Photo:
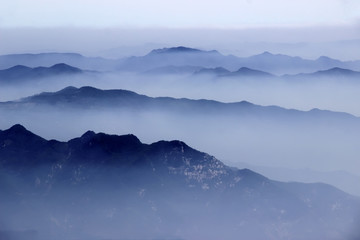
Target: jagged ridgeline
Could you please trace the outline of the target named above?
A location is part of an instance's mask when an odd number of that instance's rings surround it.
[[[64,142],[43,139],[18,124],[0,132],[0,188],[1,192],[0,207],[0,239],[37,239],[161,239],[340,239],[357,239],[356,231],[359,221],[360,199],[347,194],[329,185],[319,184],[286,183],[274,181],[247,169],[238,169],[227,166],[212,156],[194,149],[180,141],[161,141],[150,144],[143,144],[135,135],[126,135],[120,136],[88,131],[80,137]]]

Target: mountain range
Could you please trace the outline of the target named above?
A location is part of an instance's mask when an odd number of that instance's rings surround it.
[[[234,78],[249,78],[254,79],[259,78],[263,79],[276,78],[276,76],[267,72],[262,71],[248,68],[246,67],[242,67],[236,71],[232,72],[226,69],[221,67],[216,67],[218,68],[203,68],[195,72],[194,73],[195,76],[206,76],[221,78],[231,77]]]
[[[79,108],[84,110],[98,108],[119,110],[124,109],[128,109],[132,111],[160,111],[192,114],[195,115],[199,114],[212,115],[228,115],[242,117],[242,118],[251,116],[261,118],[272,118],[291,119],[294,121],[302,121],[306,119],[312,121],[317,121],[326,120],[327,123],[346,120],[350,123],[360,123],[360,119],[350,114],[316,109],[308,111],[301,111],[293,109],[287,109],[276,106],[260,106],[246,101],[227,103],[203,99],[197,100],[182,98],[178,99],[169,97],[149,97],[145,95],[141,95],[131,91],[118,89],[103,90],[88,86],[78,88],[70,86],[56,92],[46,92],[13,101],[4,102],[0,102],[0,107],[4,108],[17,109],[30,109],[47,105],[62,108]]]
[[[29,67],[34,68],[41,66],[46,67],[50,67],[57,64],[62,63],[86,70],[107,71],[111,70],[115,67],[116,61],[102,58],[98,57],[86,57],[80,54],[76,53],[41,53],[37,54],[16,54],[4,55],[0,56],[0,69],[5,69],[20,65]]]
[[[59,63],[49,67],[38,67],[32,68],[20,65],[15,66],[4,70],[0,70],[0,83],[4,84],[17,83],[23,80],[30,80],[46,78],[53,77],[70,75],[74,75],[86,72],[78,68],[73,67],[63,63]]]
[[[350,114],[316,109],[308,111],[302,111],[282,108],[277,106],[261,106],[246,101],[227,103],[203,99],[198,100],[182,98],[160,97],[151,97],[122,89],[104,90],[91,87],[68,87],[56,92],[47,92],[8,102],[0,102],[0,114],[7,117],[0,119],[0,123],[3,128],[18,122],[30,126],[46,137],[65,139],[71,138],[89,129],[121,133],[130,131],[148,142],[156,141],[158,139],[181,139],[202,150],[218,156],[229,162],[236,162],[240,153],[246,156],[246,162],[253,165],[300,169],[305,168],[314,171],[332,172],[336,170],[343,170],[355,175],[359,176],[358,150],[360,139],[360,119]],[[341,182],[334,180],[338,177],[330,175],[322,180],[356,195],[359,191],[352,181]],[[309,181],[318,181],[319,179],[309,174]]]
[[[347,194],[333,187],[323,184],[284,183],[271,180],[248,169],[238,169],[227,166],[212,156],[193,149],[181,141],[161,141],[150,144],[143,144],[135,135],[124,135],[120,136],[88,131],[80,137],[64,142],[43,139],[19,125],[15,125],[8,129],[0,132],[0,160],[1,170],[0,186],[2,194],[0,208],[2,213],[0,217],[1,227],[0,236],[8,236],[12,223],[16,223],[16,229],[29,229],[32,239],[126,239],[130,238],[143,239],[217,239],[221,238],[238,239],[240,235],[248,239],[356,239],[357,213],[360,209],[360,199]],[[20,232],[18,240],[26,239],[26,232]]]
[[[210,51],[180,46],[152,50],[147,55],[113,59],[89,57],[74,53],[17,54],[0,56],[0,130],[0,147],[0,240],[153,240],[244,239],[255,240],[270,239],[291,240],[339,239],[360,240],[360,204],[359,189],[356,183],[359,179],[360,118],[344,112],[336,112],[321,109],[339,109],[356,114],[356,91],[360,73],[360,61],[341,61],[324,56],[313,60],[266,52],[248,57],[224,55],[215,50]],[[288,106],[306,110],[289,109],[278,106]],[[267,106],[250,103],[273,104]],[[223,102],[207,99],[222,99]]]
[[[360,77],[360,72],[347,69],[339,68],[340,67],[336,67],[326,70],[319,71],[312,73],[304,73],[292,75],[287,75],[283,76],[284,78],[297,79],[319,79],[323,78],[342,79],[346,78],[351,79],[359,79]]]
[[[136,71],[145,70],[172,65],[173,66],[201,66],[207,68],[211,68],[222,67],[234,71],[242,67],[256,69],[269,72],[273,74],[294,74],[304,72],[309,72],[321,70],[325,70],[330,68],[337,67],[348,68],[356,70],[360,70],[360,61],[352,61],[344,62],[326,57],[321,57],[315,60],[310,60],[278,54],[272,54],[268,52],[248,57],[238,57],[231,55],[225,56],[215,50],[211,51],[206,51],[183,47],[176,47],[172,48],[166,48],[154,50],[145,56],[137,57],[131,57],[123,60],[119,67],[119,69]]]
[[[212,68],[222,67],[232,71],[236,71],[243,67],[252,69],[256,69],[278,75],[306,73],[329,69],[336,67],[360,71],[360,61],[341,61],[322,56],[314,60],[310,60],[279,54],[273,54],[268,52],[248,57],[239,57],[231,55],[224,56],[216,50],[208,51],[184,47],[179,47],[156,49],[144,56],[130,57],[116,60],[88,57],[72,53],[51,53],[6,55],[0,56],[0,69],[4,69],[19,65],[23,65],[31,67],[46,66],[48,67],[58,63],[64,63],[82,69],[100,71],[125,71],[142,72],[151,71],[158,68],[174,66],[178,67],[191,66],[195,67]]]
[[[318,71],[310,73],[303,73],[291,75],[287,74],[281,76],[277,76],[270,73],[245,67],[242,67],[235,71],[230,71],[222,67],[210,68],[206,68],[198,66],[175,66],[171,65],[154,68],[140,73],[143,76],[183,76],[197,79],[208,78],[211,80],[223,81],[228,79],[254,81],[259,80],[261,81],[266,80],[268,81],[279,82],[283,81],[291,83],[295,80],[303,82],[308,81],[319,81],[323,80],[327,81],[334,80],[344,82],[344,80],[354,83],[359,83],[360,72],[350,70],[337,67],[325,70]],[[89,83],[103,74],[106,78],[108,72],[104,73],[93,71],[83,70],[63,63],[59,63],[49,67],[38,67],[32,68],[20,65],[15,66],[4,70],[0,70],[0,84],[6,84],[6,85],[26,83],[35,83],[41,80],[59,77],[79,76],[90,81]]]

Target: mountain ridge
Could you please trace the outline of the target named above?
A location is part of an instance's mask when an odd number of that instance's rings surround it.
[[[26,65],[33,67],[42,65],[47,66],[50,64],[55,64],[61,62],[74,66],[78,68],[99,71],[112,71],[119,70],[126,71],[145,72],[155,68],[165,67],[169,65],[178,66],[192,65],[193,66],[200,66],[206,68],[211,68],[222,67],[234,71],[242,67],[257,69],[277,75],[290,74],[297,74],[303,72],[311,72],[328,69],[335,67],[348,68],[355,71],[360,71],[360,61],[342,61],[323,56],[313,60],[303,58],[296,56],[295,57],[282,54],[274,54],[267,52],[247,57],[239,57],[232,55],[224,55],[215,50],[206,51],[182,46],[158,49],[154,49],[144,56],[134,56],[126,58],[112,60],[96,57],[86,57],[80,54],[64,53],[22,54],[6,55],[0,56],[0,69],[8,68],[17,65]]]
[[[100,106],[102,105],[107,108],[116,106],[120,107],[131,106],[135,109],[161,107],[186,110],[195,107],[201,112],[210,111],[208,112],[218,111],[222,109],[225,111],[247,109],[267,111],[274,111],[280,113],[297,113],[302,114],[313,113],[322,115],[331,114],[354,119],[358,119],[359,118],[348,113],[325,110],[314,108],[307,111],[303,111],[292,109],[288,109],[277,106],[264,106],[258,105],[245,101],[226,103],[212,100],[202,99],[197,100],[184,98],[158,97],[149,97],[132,91],[120,89],[103,90],[88,86],[78,88],[70,86],[55,92],[45,92],[28,97],[26,97],[16,101],[0,102],[0,106],[9,106],[13,105],[17,106],[21,106],[21,104],[36,103],[40,104],[67,105],[71,106],[72,101],[76,107],[76,104],[80,104],[79,106],[85,107],[83,104],[88,108],[92,106]],[[112,104],[108,107],[106,104],[108,100],[112,100]],[[106,101],[102,103],[100,100]]]
[[[0,189],[3,191],[0,220],[10,216],[20,227],[25,224],[38,232],[41,240],[50,239],[72,239],[79,238],[78,234],[92,235],[104,238],[110,229],[117,235],[126,235],[130,227],[130,234],[137,236],[135,229],[140,225],[141,230],[153,238],[165,233],[175,237],[172,232],[177,229],[179,236],[186,239],[195,239],[199,236],[215,239],[226,232],[227,239],[238,239],[239,234],[246,235],[247,239],[256,240],[274,236],[278,239],[316,239],[320,236],[325,238],[342,239],[350,234],[348,228],[350,223],[354,218],[353,213],[360,208],[360,200],[331,186],[323,184],[284,183],[271,180],[248,169],[238,169],[227,166],[212,156],[194,149],[180,141],[160,141],[150,144],[142,144],[135,135],[112,135],[88,131],[80,137],[64,142],[52,140],[41,143],[32,142],[31,138],[42,138],[26,130],[21,124],[0,132],[1,173],[5,178],[0,178]],[[275,225],[284,227],[282,232],[268,231]],[[107,212],[103,213],[108,207],[118,213],[109,218]],[[82,230],[84,226],[93,226],[96,220],[96,232],[88,229]],[[26,139],[31,144],[22,144],[18,139]],[[26,213],[36,220],[24,218],[22,213]],[[196,226],[199,230],[186,231],[192,226]],[[245,224],[245,228],[238,226],[238,222]],[[18,215],[12,216],[11,211],[17,211]],[[56,219],[55,225],[49,218]],[[8,187],[16,183],[16,188]],[[126,224],[117,224],[126,220]]]
[[[17,65],[7,69],[0,70],[0,83],[4,83],[6,84],[19,82],[22,80],[40,79],[44,78],[61,76],[64,75],[75,75],[80,74],[86,72],[78,68],[73,67],[64,63],[58,63],[49,67],[38,67],[32,68],[25,66],[21,65]]]
[[[316,71],[317,72],[307,73],[303,73],[292,75],[285,75],[281,77],[284,77],[294,79],[300,79],[305,78],[303,79],[312,78],[310,79],[319,78],[330,78],[334,79],[339,78],[344,78],[357,80],[360,76],[360,72],[358,71],[354,71],[352,70],[339,67],[334,67],[329,69]]]
[[[148,55],[155,54],[160,54],[177,53],[213,53],[217,54],[219,53],[215,50],[208,51],[204,51],[199,49],[186,47],[182,46],[178,46],[178,47],[165,48],[159,49],[155,49],[151,51]]]

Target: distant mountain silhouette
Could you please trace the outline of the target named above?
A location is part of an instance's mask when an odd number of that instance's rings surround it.
[[[197,71],[198,71],[203,67],[191,66],[163,66],[165,67],[160,67],[148,70],[148,71],[143,72],[143,74],[148,74],[161,75],[163,74],[168,75],[166,74],[176,75],[181,74],[179,75],[186,74],[192,74]]]
[[[285,78],[304,79],[317,79],[321,78],[330,79],[337,79],[342,80],[340,79],[358,80],[360,76],[360,72],[350,70],[337,67],[329,69],[326,70],[310,73],[305,73],[293,75],[288,75],[284,76]]]
[[[214,68],[203,68],[193,73],[196,75],[212,75],[217,77],[220,76],[225,75],[230,73],[230,71],[222,67],[218,67]]]
[[[134,92],[126,90],[103,90],[87,86],[79,88],[72,87],[68,87],[56,92],[46,92],[25,98],[12,102],[0,102],[0,107],[13,109],[34,108],[48,105],[61,107],[72,108],[92,109],[96,108],[103,109],[128,109],[132,111],[153,110],[159,110],[171,113],[187,113],[213,115],[223,114],[240,117],[247,116],[288,119],[292,119],[298,121],[309,119],[320,121],[325,120],[329,122],[335,122],[345,120],[353,122],[359,122],[358,118],[346,113],[334,112],[316,109],[309,111],[300,111],[292,109],[287,109],[275,106],[262,106],[253,104],[246,101],[230,103],[224,103],[206,99],[196,100],[182,98],[178,99],[169,97],[158,97],[154,98],[138,94]]]
[[[203,51],[198,49],[190,48],[182,46],[178,46],[180,47],[165,48],[161,49],[155,49],[150,52],[149,55],[158,54],[163,54],[180,53],[209,53],[209,52],[213,53],[217,53],[217,51]]]
[[[313,109],[309,111],[302,111],[294,109],[288,109],[276,106],[264,106],[258,105],[245,101],[226,103],[212,100],[200,99],[199,100],[183,98],[161,97],[150,97],[126,90],[119,89],[103,90],[88,86],[79,88],[73,87],[68,87],[56,92],[45,92],[13,101],[4,102],[0,102],[0,107],[5,108],[9,107],[14,110],[17,109],[46,106],[47,105],[70,108],[94,109],[98,108],[107,109],[131,109],[135,111],[148,110],[160,110],[175,113],[187,112],[197,114],[217,114],[224,113],[236,116],[248,115],[269,116],[273,116],[304,119],[312,116],[318,119],[345,119],[358,121],[358,118],[348,113],[328,111],[327,110]]]
[[[241,67],[256,69],[273,74],[281,75],[284,74],[295,74],[303,72],[308,72],[327,69],[335,67],[339,67],[353,69],[360,69],[360,62],[351,61],[345,62],[324,57],[321,57],[315,60],[310,60],[279,54],[273,54],[268,52],[248,57],[238,57],[231,55],[225,56],[215,50],[211,51],[205,51],[193,48],[179,47],[172,48],[156,49],[144,56],[126,58],[120,63],[118,69],[134,71],[147,71],[151,69],[158,68],[170,65],[175,66],[200,66],[204,68],[224,68],[234,72]]]
[[[299,169],[279,167],[263,166],[259,166],[253,165],[246,163],[230,163],[228,164],[240,168],[248,168],[253,170],[272,179],[282,181],[292,181],[309,183],[320,182],[326,183],[334,186],[356,196],[360,196],[360,190],[357,186],[352,183],[356,182],[360,182],[360,176],[355,174],[350,173],[346,171],[320,171],[312,170],[308,168],[299,168]]]
[[[235,77],[233,76],[240,77],[253,77],[258,78],[256,77],[267,78],[273,77],[275,76],[269,73],[257,70],[252,69],[245,67],[243,67],[238,70],[227,75],[224,76],[230,76]]]
[[[341,79],[356,80],[360,78],[360,72],[355,71],[347,69],[336,67],[329,69],[318,71],[311,73],[303,73],[291,75],[287,74],[286,75],[278,76],[271,74],[267,72],[256,70],[245,67],[243,67],[236,71],[231,72],[223,68],[219,67],[217,68],[203,68],[198,71],[194,72],[194,76],[199,76],[206,75],[211,76],[217,78],[221,77],[222,78],[227,77],[240,78],[257,79],[255,78],[264,79],[269,79],[274,81],[278,81],[281,79],[289,80],[287,79],[304,79],[302,80],[310,79],[313,81],[317,79],[321,79],[322,78],[326,80],[332,79],[333,80],[343,80]]]
[[[332,65],[342,65],[342,62],[338,60],[330,58],[330,57],[325,56],[321,56],[317,59],[315,60],[325,66]]]
[[[203,67],[216,66],[220,66],[222,61],[228,58],[215,51],[204,51],[202,50],[184,47],[180,47],[157,49],[153,50],[148,54],[144,56],[134,57],[125,58],[119,65],[118,70],[143,71],[147,71],[155,68],[165,67],[170,65],[173,66],[198,66]]]
[[[143,56],[134,56],[116,60],[90,57],[86,57],[79,54],[71,53],[52,53],[30,54],[17,54],[0,56],[0,69],[6,69],[18,65],[22,65],[31,67],[46,66],[48,67],[58,63],[64,63],[79,68],[87,70],[104,71],[112,71],[116,70],[125,71],[144,72],[159,68],[171,66],[175,67],[192,66],[207,68],[223,68],[236,72],[239,68],[244,67],[252,69],[256,69],[278,75],[303,73],[329,69],[336,67],[360,71],[360,61],[340,61],[323,56],[315,60],[310,60],[279,54],[273,54],[268,52],[248,57],[239,57],[232,55],[224,55],[215,50],[207,51],[181,46],[169,48],[155,49]]]
[[[251,79],[258,78],[265,78],[263,79],[270,78],[275,78],[277,77],[269,73],[257,70],[251,69],[246,67],[242,67],[237,70],[232,72],[224,68],[220,67],[216,68],[204,68],[194,73],[195,76],[199,76],[206,75],[216,77],[224,78],[228,77],[237,78],[247,78]]]
[[[40,66],[49,67],[57,64],[62,63],[82,69],[87,70],[102,71],[106,71],[113,70],[118,63],[118,61],[114,60],[105,59],[98,57],[86,57],[77,53],[41,53],[37,54],[20,54],[0,55],[0,69],[5,69],[10,68],[17,65],[22,65],[27,66],[31,68],[35,68]]]
[[[342,239],[349,234],[347,230],[360,207],[360,200],[325,184],[284,183],[271,180],[248,169],[241,170],[227,166],[212,156],[193,149],[181,141],[161,141],[150,144],[142,144],[135,135],[126,135],[120,136],[88,131],[80,137],[64,142],[53,140],[48,141],[30,132],[20,125],[16,125],[7,130],[0,131],[0,161],[2,177],[0,181],[0,189],[2,193],[0,221],[10,217],[20,225],[24,223],[36,231],[39,235],[46,234],[53,239],[60,239],[66,236],[71,239],[74,234],[94,232],[84,227],[96,225],[96,236],[101,237],[111,230],[122,236],[132,229],[133,236],[138,237],[138,228],[150,238],[157,238],[161,234],[168,234],[172,238],[176,237],[185,238],[190,234],[208,238],[212,236],[219,237],[226,232],[227,239],[236,239],[240,236],[247,236],[247,239],[263,239],[269,237],[280,239],[314,239],[323,238]],[[107,215],[108,207],[122,214]],[[70,220],[71,227],[65,231],[63,227]],[[124,220],[124,224],[107,224],[108,220],[117,223]],[[281,226],[283,231],[279,232],[273,226]],[[9,214],[14,211],[18,213],[14,216]],[[239,222],[247,227],[238,226]],[[172,233],[177,228],[177,234]]]
[[[161,67],[152,69],[143,73],[148,74],[192,74],[195,76],[199,76],[222,77],[237,77],[239,78],[244,77],[265,78],[276,77],[269,73],[265,72],[244,67],[232,72],[222,67],[210,68],[206,68],[194,66],[167,66],[165,67]]]
[[[71,75],[83,73],[81,69],[76,68],[63,63],[59,63],[61,64],[56,64],[50,67],[42,67],[30,68],[25,66],[19,65],[13,67],[5,70],[0,70],[0,83],[11,83],[19,81],[26,79],[30,79],[50,77],[54,77],[64,75]]]

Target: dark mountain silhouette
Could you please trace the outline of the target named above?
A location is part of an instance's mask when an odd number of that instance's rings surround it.
[[[54,65],[50,67],[42,67],[30,68],[25,66],[19,65],[13,67],[5,70],[0,70],[0,83],[12,83],[26,79],[35,79],[65,75],[70,75],[79,74],[85,72],[80,69],[73,67],[63,63],[59,63]]]
[[[150,144],[143,144],[135,135],[126,135],[120,136],[88,131],[80,137],[64,142],[53,140],[48,141],[30,132],[20,125],[16,125],[7,130],[0,131],[0,162],[1,170],[0,186],[2,194],[0,221],[16,221],[18,229],[24,226],[35,230],[39,239],[87,239],[96,237],[101,239],[118,236],[142,238],[144,232],[148,238],[156,238],[165,235],[169,238],[196,239],[200,238],[215,239],[225,235],[227,239],[236,239],[240,236],[246,236],[246,239],[262,239],[266,238],[283,239],[343,239],[352,233],[348,231],[355,218],[354,212],[359,210],[360,200],[325,184],[284,183],[273,181],[248,169],[239,169],[228,167],[214,157],[191,148],[181,141],[161,141]]]
[[[47,92],[20,100],[19,104],[23,103],[46,104],[54,105],[70,107],[85,107],[86,105],[91,108],[92,107],[105,107],[107,106],[111,108],[116,106],[119,107],[132,107],[136,108],[141,107],[141,104],[145,103],[152,98],[146,96],[137,94],[133,92],[125,90],[102,90],[91,87],[85,87],[79,88],[71,87],[67,87],[57,92]],[[110,101],[113,103],[109,105]],[[9,101],[8,104],[12,104]]]

